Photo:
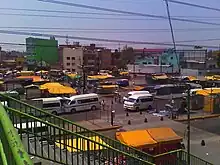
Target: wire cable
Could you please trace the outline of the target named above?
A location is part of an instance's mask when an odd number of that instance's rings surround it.
[[[29,14],[13,13],[0,13],[0,15],[15,16],[19,16],[34,17],[39,17],[54,18],[63,18],[70,19],[68,18],[75,19],[91,19],[106,20],[130,20],[134,21],[139,20],[157,21],[160,19],[155,19],[147,18],[143,19],[139,18],[121,18],[105,17],[93,17],[83,16],[85,17],[81,16],[67,16],[53,15],[33,14]]]
[[[58,27],[41,27],[23,26],[0,26],[0,29],[13,29],[15,30],[20,29],[24,30],[23,29],[31,31],[36,30],[42,30],[41,32],[44,30],[50,30],[52,33],[51,29],[52,30],[57,30],[57,32],[67,32],[76,31],[87,32],[85,31],[92,32],[96,32],[94,31],[103,32],[101,31],[105,32],[107,31],[116,32],[118,31],[119,33],[124,31],[127,33],[131,33],[135,32],[139,33],[150,32],[170,32],[170,29],[160,28],[123,28],[72,28],[66,27],[68,28]],[[201,31],[216,31],[220,30],[220,28],[177,28],[176,27],[175,32],[183,32],[196,31],[194,32]],[[49,31],[45,31],[43,32],[47,32]],[[56,31],[52,31],[54,32]],[[61,31],[58,31],[59,30]]]
[[[154,45],[173,46],[173,44],[171,43],[152,42],[142,41],[129,41],[125,40],[109,39],[94,38],[90,37],[84,37],[72,36],[68,36],[69,39],[83,40],[94,41],[106,42],[115,43],[115,42],[118,43],[135,44],[144,45]],[[4,30],[0,30],[0,33],[3,34],[21,35],[29,36],[40,37],[46,37],[48,38],[52,36],[56,38],[66,39],[66,36],[55,34],[46,34],[38,33],[24,32],[14,31]],[[176,46],[185,47],[193,47],[196,45],[182,44],[176,44]],[[201,47],[214,48],[219,48],[219,46],[210,46],[200,45]]]
[[[218,8],[210,7],[196,4],[189,3],[180,1],[172,0],[168,0],[169,2],[183,5],[188,6],[200,8],[210,10],[216,11],[220,12],[220,9]]]
[[[56,10],[48,10],[36,9],[20,8],[1,8],[0,6],[0,10],[18,11],[37,12],[41,12],[52,13],[57,13],[74,14],[91,15],[99,15],[116,16],[131,16],[130,14],[120,14],[108,13],[98,12],[100,13],[94,12],[84,12],[72,11]],[[176,15],[178,16],[174,16],[172,17],[179,18],[194,18],[211,19],[220,19],[220,17],[208,16],[185,16],[179,15],[181,16]],[[132,16],[137,16],[138,15],[134,15]]]
[[[115,13],[126,14],[135,15],[139,16],[148,17],[164,19],[168,19],[168,17],[164,16],[160,16],[151,14],[137,13],[136,12],[124,11],[115,9],[111,9],[107,8],[93,6],[80,4],[72,3],[68,2],[64,2],[55,0],[36,0],[40,2],[45,2],[49,3],[58,4],[62,5],[69,6],[77,7],[90,9],[102,11],[106,11]],[[219,26],[220,24],[218,23],[204,22],[206,21],[191,20],[187,19],[177,18],[172,17],[171,19],[177,21],[186,22],[195,23],[211,25],[215,25]]]

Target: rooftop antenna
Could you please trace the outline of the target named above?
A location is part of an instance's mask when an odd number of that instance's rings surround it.
[[[66,42],[65,40],[66,45],[69,45],[69,38],[67,34],[66,38]]]

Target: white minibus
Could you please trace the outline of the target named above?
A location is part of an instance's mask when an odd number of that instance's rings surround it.
[[[53,98],[43,98],[33,99],[31,100],[38,101],[42,101],[42,108],[45,110],[49,111],[53,114],[55,115],[60,114],[65,112],[65,110],[62,106],[62,101],[65,100],[63,101],[67,100],[68,103],[68,98],[56,97]]]
[[[69,98],[70,101],[69,102],[67,106],[66,104],[67,111],[71,112],[72,113],[80,111],[89,110],[93,110],[100,109],[100,104],[98,94],[92,93],[90,94],[88,94],[76,95]]]
[[[133,95],[133,96],[128,97],[128,98],[124,103],[124,109],[127,110],[137,111],[142,110],[146,110],[146,109],[150,110],[152,109],[153,101],[153,95],[152,95],[148,93],[148,94]]]
[[[147,91],[132,91],[128,93],[127,96],[123,97],[123,101],[125,101],[129,98],[128,97],[135,95],[145,94],[149,94],[151,92]]]

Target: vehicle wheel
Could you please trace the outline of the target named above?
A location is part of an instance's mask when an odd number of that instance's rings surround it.
[[[96,106],[92,106],[91,109],[92,111],[96,110]]]
[[[150,104],[148,107],[148,110],[152,111],[150,110],[152,110],[152,106]]]
[[[55,111],[52,112],[53,115],[57,115],[58,113]]]
[[[70,112],[72,113],[75,113],[76,111],[76,109],[74,108],[73,109],[72,108]]]
[[[136,107],[136,111],[139,111],[139,107]]]

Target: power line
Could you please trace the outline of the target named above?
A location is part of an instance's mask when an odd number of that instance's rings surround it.
[[[70,32],[75,33],[88,33],[105,34],[137,34],[154,33],[167,33],[170,31],[113,31],[115,30],[111,31],[100,31],[94,30],[96,31],[92,30],[28,30],[24,29],[26,30],[20,29],[12,29],[14,30],[22,32],[43,32],[60,33],[72,33]],[[190,31],[176,31],[176,33],[183,32],[187,32],[187,33]]]
[[[94,12],[81,12],[75,11],[53,10],[48,10],[36,9],[20,8],[0,8],[0,10],[18,11],[22,11],[37,12],[55,13],[61,13],[70,14],[74,14],[91,15],[99,15],[116,16],[131,16],[130,14],[120,14],[108,13],[98,12],[100,13]],[[220,19],[220,17],[208,16],[187,16],[177,15],[172,17],[179,18],[194,18],[211,19]],[[134,15],[132,16],[137,16],[138,15]]]
[[[173,0],[168,0],[169,2],[183,5],[188,6],[200,8],[205,9],[216,11],[218,11],[219,13],[220,9],[218,8],[217,8],[206,6],[195,4],[185,2]]]
[[[68,6],[72,6],[77,7],[90,9],[102,11],[106,11],[115,13],[126,14],[141,16],[145,17],[149,17],[163,19],[168,19],[168,17],[164,16],[160,16],[151,14],[137,13],[136,12],[124,11],[115,9],[111,9],[107,8],[93,6],[80,4],[65,2],[54,0],[36,0],[42,2],[46,2],[50,3],[63,5]],[[211,25],[217,25],[219,26],[220,24],[218,23],[205,22],[205,21],[192,20],[180,18],[176,18],[172,17],[171,19],[177,21],[186,22],[195,23]]]
[[[156,45],[167,46],[171,46],[174,44],[166,43],[156,42],[138,41],[129,41],[125,40],[109,39],[94,38],[90,37],[82,37],[72,36],[68,36],[69,39],[81,40],[96,41],[102,42],[117,43],[135,44],[144,45]],[[4,30],[0,30],[0,33],[3,34],[23,35],[28,36],[42,37],[46,37],[48,38],[52,36],[56,38],[66,39],[66,36],[62,35],[52,34],[46,34],[38,33],[24,32],[14,31]],[[193,47],[196,45],[182,44],[176,44],[176,46],[185,47]],[[220,47],[218,46],[211,46],[199,45],[202,47],[214,48],[216,49]]]
[[[159,21],[164,20],[165,22],[165,19],[159,18],[154,19],[152,18],[126,18],[110,17],[96,17],[80,16],[70,16],[54,15],[37,14],[31,14],[15,13],[0,13],[0,15],[13,16],[17,16],[34,17],[38,17],[55,18],[61,18],[70,19],[68,18],[75,19],[91,19],[108,20],[130,20],[135,21],[142,20],[146,21],[144,20],[153,21]],[[204,20],[202,18],[199,20]],[[196,21],[200,19],[198,19],[197,20],[193,20]],[[171,18],[173,18],[172,16]],[[219,17],[218,19],[220,19]]]
[[[34,17],[40,17],[55,18],[63,18],[70,19],[68,18],[75,19],[92,19],[107,20],[133,20],[131,21],[140,20],[147,20],[157,21],[160,19],[152,19],[148,18],[144,19],[138,18],[118,18],[114,17],[116,18],[110,17],[96,17],[80,16],[76,17],[78,16],[66,16],[54,15],[50,15],[34,14],[29,14],[13,13],[0,13],[0,15],[15,16],[19,16]]]
[[[96,31],[100,32],[101,31],[117,31],[122,32],[120,31],[133,32],[147,32],[145,31],[154,32],[169,32],[170,30],[171,29],[163,28],[74,28],[52,27],[42,27],[18,26],[0,26],[0,29],[19,29],[32,30],[30,31],[35,30],[61,30],[62,33],[62,30],[68,30],[63,32],[80,31],[84,32],[87,31],[92,32]],[[220,30],[220,28],[177,28],[176,27],[175,32],[181,32],[198,31],[209,31]]]

